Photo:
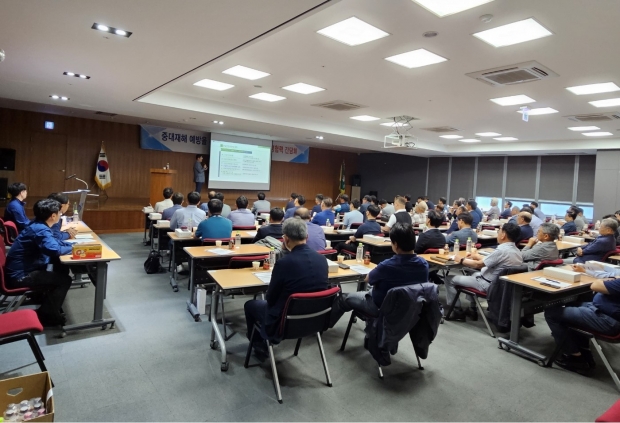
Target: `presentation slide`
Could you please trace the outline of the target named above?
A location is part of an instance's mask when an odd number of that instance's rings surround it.
[[[263,140],[246,138],[217,134],[211,134],[211,142],[208,189],[270,190],[271,153],[272,142]]]

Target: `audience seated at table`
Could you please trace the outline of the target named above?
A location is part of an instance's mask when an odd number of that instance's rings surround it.
[[[509,219],[512,215],[511,210],[512,206],[512,202],[508,201],[507,200],[504,204],[504,208],[500,215],[500,219]]]
[[[271,210],[271,204],[269,201],[265,200],[265,193],[260,191],[257,195],[258,200],[254,202],[252,207],[251,212],[256,215],[260,212],[266,212]]]
[[[617,221],[619,225],[620,226],[620,219],[617,217],[617,213],[616,215],[613,215],[609,214],[611,215],[606,215],[602,217],[602,219],[611,218]],[[616,239],[616,244],[619,245],[620,245],[620,228],[619,226],[619,229],[616,230],[614,234],[614,236]]]
[[[441,215],[443,220],[446,221],[447,219],[446,215],[445,214],[445,208],[444,206],[440,204],[436,204],[434,210],[436,211]]]
[[[321,206],[322,201],[324,197],[322,194],[317,194],[315,197],[315,204],[312,209],[311,212],[311,216],[313,216],[316,214],[321,212],[322,211]]]
[[[577,214],[575,210],[571,209],[569,209],[566,213],[564,222],[566,222],[562,225],[561,229],[563,229],[565,234],[568,234],[578,232],[575,222],[574,222],[577,217]]]
[[[172,196],[171,200],[173,205],[163,211],[162,216],[162,220],[170,220],[176,211],[182,208],[182,205],[184,198],[183,194],[179,192],[175,192]]]
[[[68,228],[64,231],[62,231],[62,220],[60,219],[50,227],[53,233],[55,238],[59,241],[64,241],[68,239],[73,239],[78,232],[75,228]],[[48,196],[48,199],[52,199],[57,201],[61,205],[60,212],[59,210],[61,216],[66,213],[70,205],[69,198],[66,194],[62,193],[53,193]]]
[[[455,209],[454,210],[452,214],[452,219],[453,219],[447,231],[446,232],[447,236],[453,232],[458,230],[458,219],[457,221],[458,216],[462,213],[467,213],[469,214],[466,209],[466,207],[461,205],[462,206],[459,206]]]
[[[343,293],[334,304],[332,311],[330,327],[334,325],[345,312],[355,310],[366,316],[377,317],[381,306],[388,292],[392,288],[414,284],[428,282],[429,270],[428,262],[414,253],[415,241],[415,233],[412,225],[397,222],[390,231],[391,246],[395,255],[379,263],[367,276],[365,280],[372,289],[365,291],[350,293]]]
[[[534,214],[534,210],[530,207],[528,206],[524,206],[520,211],[520,213],[523,212],[529,213],[531,217],[531,220],[529,224],[531,227],[534,235],[536,234],[540,226],[547,219],[543,220],[542,221],[539,217]]]
[[[538,230],[536,236],[529,239],[527,244],[521,251],[523,262],[527,264],[528,270],[533,271],[539,265],[541,261],[548,260],[555,260],[559,258],[559,252],[555,240],[558,239],[560,232],[559,228],[554,223],[543,223]]]
[[[435,205],[431,200],[430,201],[428,196],[423,196],[422,199],[426,204],[427,206],[427,210],[433,210],[435,207]]]
[[[352,224],[357,223],[363,223],[364,219],[363,215],[359,209],[361,205],[358,199],[353,199],[350,204],[350,211],[344,214],[343,223],[343,228],[350,229]]]
[[[284,212],[280,207],[275,207],[270,210],[269,215],[269,223],[260,227],[257,231],[257,233],[252,242],[255,243],[269,236],[278,239],[282,238],[282,223],[284,216]]]
[[[544,212],[543,212],[539,206],[539,203],[535,201],[530,202],[530,207],[532,210],[534,215],[538,217],[542,222],[545,222],[547,217]]]
[[[248,201],[245,196],[239,196],[236,201],[237,210],[232,211],[227,218],[232,222],[233,226],[255,226],[255,216],[251,211],[247,209]]]
[[[217,199],[213,199],[208,202],[209,216],[207,219],[200,222],[195,233],[195,238],[207,239],[230,238],[233,227],[232,222],[228,219],[221,216],[222,206],[222,202]]]
[[[171,218],[170,225],[171,231],[183,227],[187,227],[189,230],[190,223],[194,226],[196,226],[206,218],[206,212],[197,207],[200,201],[200,194],[194,191],[189,193],[187,196],[188,202],[188,206],[175,211]]]
[[[405,194],[404,197],[406,201],[405,204],[405,211],[406,209],[407,213],[411,213],[413,209],[413,205],[411,201],[411,197],[412,198],[410,194]]]
[[[482,211],[478,208],[477,202],[474,200],[470,200],[465,204],[467,211],[471,214],[473,221],[472,226],[473,228],[477,228],[480,222],[482,221],[483,217]]]
[[[610,280],[596,280],[590,288],[595,294],[592,301],[553,306],[545,309],[545,318],[557,345],[564,341],[563,354],[554,361],[557,365],[571,371],[586,375],[590,375],[595,365],[589,346],[589,341],[588,337],[575,331],[569,330],[571,326],[609,336],[615,336],[620,334],[620,278],[620,269],[606,266],[600,271],[586,271],[582,265],[574,265],[572,269],[601,279],[611,277],[616,279]]]
[[[215,197],[213,197],[221,201],[223,205],[222,208],[222,214],[221,212],[222,217],[228,218],[230,215],[232,211],[231,207],[227,204],[224,202],[225,198],[224,194],[220,192],[216,192]]]
[[[588,228],[588,224],[587,220],[583,214],[583,209],[579,207],[573,206],[571,206],[571,210],[572,209],[576,212],[577,216],[575,219],[575,224],[577,228],[577,231],[581,232]]]
[[[472,215],[466,211],[461,211],[455,220],[457,224],[457,230],[447,235],[445,242],[450,246],[448,247],[453,247],[456,240],[459,239],[459,249],[461,245],[466,245],[468,238],[471,238],[473,244],[477,243],[477,235],[476,231],[472,229],[472,225],[473,219]]]
[[[370,195],[366,195],[362,198],[362,202],[360,205],[359,209],[360,213],[362,213],[364,221],[365,221],[366,217],[366,211],[368,207],[372,204],[371,196]]]
[[[306,223],[302,219],[293,218],[285,221],[283,225],[283,245],[290,253],[285,255],[277,261],[272,271],[271,281],[267,290],[265,300],[250,300],[245,303],[244,308],[247,326],[247,339],[255,345],[255,353],[266,355],[265,343],[258,337],[254,339],[250,339],[254,325],[257,321],[261,327],[260,334],[263,339],[268,339],[275,343],[279,342],[277,334],[285,304],[291,294],[320,291],[328,288],[328,271],[327,260],[308,246],[306,242],[308,235]],[[296,211],[304,210],[308,214],[307,209],[303,208]]]
[[[371,204],[367,207],[366,214],[366,220],[346,242],[340,242],[335,247],[339,254],[344,250],[352,252],[356,252],[358,246],[359,240],[363,239],[363,235],[376,235],[381,233],[381,226],[377,223],[376,219],[379,214],[379,208],[373,204]]]
[[[498,202],[499,202],[497,198],[492,198],[490,203],[490,207],[487,213],[488,219],[490,220],[499,219],[500,213],[499,207],[498,206]]]
[[[301,207],[304,206],[306,201],[304,196],[300,194],[294,199],[294,207],[288,208],[285,212],[284,216],[284,220],[285,220],[294,216],[295,211]]]
[[[394,206],[390,204],[384,199],[380,199],[378,202],[380,209],[381,209],[379,218],[383,220],[387,221],[390,217],[395,211],[395,210]]]
[[[467,268],[481,270],[469,276],[460,275],[456,276],[449,275],[445,280],[446,296],[446,301],[448,308],[455,299],[457,293],[455,285],[475,288],[480,291],[487,292],[488,288],[497,278],[503,268],[517,266],[523,263],[520,250],[516,247],[515,243],[520,237],[520,229],[518,225],[510,223],[505,223],[499,231],[497,240],[499,245],[496,249],[487,256],[482,256],[478,252],[460,260],[460,263]],[[474,300],[470,298],[470,307],[467,311],[463,311],[461,307],[460,299],[457,299],[451,320],[456,320],[465,321],[467,315],[473,320],[479,319]]]
[[[164,188],[163,193],[164,200],[160,201],[156,203],[154,209],[155,213],[161,213],[168,208],[172,207],[173,205],[172,200],[170,199],[173,194],[173,188],[169,187],[165,187],[167,188]]]
[[[8,189],[11,199],[7,205],[4,214],[4,221],[8,221],[13,222],[16,226],[18,231],[20,232],[30,223],[30,219],[26,216],[25,207],[25,200],[27,197],[27,186],[23,183],[17,182],[9,185]]]
[[[290,208],[295,207],[294,201],[297,197],[299,195],[293,192],[294,193],[291,193],[290,198],[285,207],[285,212]]]
[[[321,226],[325,226],[328,220],[332,226],[335,220],[335,215],[331,208],[333,203],[331,197],[324,197],[321,203],[321,212],[316,214],[312,219],[312,223]]]
[[[442,205],[444,208],[445,211],[448,205],[447,202],[447,199],[444,197],[440,197],[438,200],[436,205]]]
[[[334,207],[334,212],[341,214],[346,213],[350,211],[349,200],[349,199],[348,195],[344,194],[343,194],[338,197],[339,204]]]
[[[428,211],[428,207],[425,201],[420,201],[414,205],[414,213],[412,217],[412,224],[416,225],[417,224],[424,224],[426,221],[426,212]]]
[[[414,252],[418,254],[423,254],[428,249],[438,249],[443,248],[446,242],[446,238],[438,229],[443,223],[443,217],[437,210],[438,205],[436,205],[436,209],[428,212],[426,223],[428,229],[424,232],[420,233],[418,238],[415,243]]]
[[[533,229],[530,225],[532,218],[532,214],[525,212],[520,212],[517,218],[517,223],[519,226],[521,231],[520,237],[517,241],[517,243],[525,240],[527,241],[533,237],[534,233]]]
[[[393,205],[394,205],[395,211],[390,217],[389,219],[382,228],[383,232],[390,232],[391,228],[398,222],[400,223],[413,224],[413,220],[411,216],[406,212],[405,205],[406,201],[404,197],[400,196],[395,197]]]
[[[295,211],[295,217],[302,219],[306,223],[307,227],[307,233],[308,237],[307,242],[308,247],[315,251],[320,251],[325,250],[326,246],[326,239],[324,230],[321,226],[310,221],[310,213],[308,209],[303,207],[301,207]],[[331,212],[331,208],[329,211]]]
[[[11,288],[20,288],[27,287],[43,294],[41,305],[36,311],[40,321],[45,326],[53,326],[64,325],[66,321],[65,317],[61,314],[61,308],[72,281],[67,267],[59,264],[59,257],[72,253],[72,245],[64,241],[58,241],[50,228],[59,221],[61,205],[58,201],[51,199],[43,199],[34,204],[34,220],[21,231],[8,252],[6,264],[4,269],[7,286]],[[52,264],[52,259],[56,259],[57,263],[52,270],[48,270],[48,265]]]
[[[575,259],[570,258],[565,260],[565,262],[580,263],[584,263],[588,261],[602,261],[605,254],[616,249],[616,240],[614,235],[618,227],[618,222],[614,219],[608,219],[610,218],[601,220],[601,225],[599,229],[599,236],[582,248],[582,247],[577,248]]]
[[[459,200],[454,200],[453,204],[449,209],[447,213],[447,217],[450,219],[451,219],[456,216],[456,210],[460,207],[465,205]]]

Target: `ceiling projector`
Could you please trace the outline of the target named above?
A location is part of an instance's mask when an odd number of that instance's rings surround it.
[[[412,136],[413,135],[405,134],[393,133],[384,137],[384,148],[415,148],[416,144],[415,143],[416,137]]]

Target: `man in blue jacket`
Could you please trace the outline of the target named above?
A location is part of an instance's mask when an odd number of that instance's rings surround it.
[[[61,205],[58,201],[51,199],[44,199],[37,202],[34,207],[35,218],[19,235],[9,251],[5,268],[5,274],[7,278],[7,285],[12,288],[28,287],[44,293],[43,301],[37,311],[39,319],[44,326],[64,325],[65,319],[60,310],[72,282],[68,272],[61,272],[46,270],[51,267],[50,258],[57,258],[71,253],[72,249],[71,244],[55,239],[51,227],[59,221]]]
[[[27,197],[27,186],[23,183],[15,182],[8,187],[8,193],[12,196],[11,201],[7,204],[4,215],[4,221],[10,221],[16,224],[15,225],[20,233],[31,221],[27,217],[25,211],[25,200]]]
[[[572,263],[584,263],[588,261],[602,261],[604,255],[609,252],[616,249],[615,231],[618,229],[618,222],[614,219],[609,218],[602,220],[599,232],[600,235],[593,241],[582,248],[581,247],[577,248],[576,255]],[[569,260],[569,264],[571,259],[567,259],[565,263]]]
[[[58,241],[64,241],[68,239],[73,239],[78,232],[75,228],[69,228],[64,231],[61,230],[62,226],[61,219],[51,227],[53,233],[55,237]],[[60,211],[60,216],[65,215],[69,207],[69,199],[67,195],[63,193],[53,193],[48,196],[48,198],[58,201],[61,206]]]
[[[314,216],[311,222],[320,226],[325,226],[328,220],[333,226],[335,218],[335,215],[331,208],[333,203],[332,199],[329,197],[324,197],[322,201],[321,206],[322,211]]]

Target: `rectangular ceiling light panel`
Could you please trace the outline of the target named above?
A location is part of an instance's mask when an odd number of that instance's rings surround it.
[[[412,0],[416,3],[441,18],[447,16],[461,12],[481,5],[494,0]]]
[[[356,46],[388,36],[388,33],[365,22],[355,17],[352,17],[317,31],[320,34],[350,46]]]
[[[495,47],[502,47],[517,44],[545,37],[553,34],[532,18],[524,20],[501,26],[473,34],[477,38]]]
[[[447,59],[424,49],[418,49],[413,51],[408,52],[385,58],[386,60],[410,69],[429,65],[447,61]]]

